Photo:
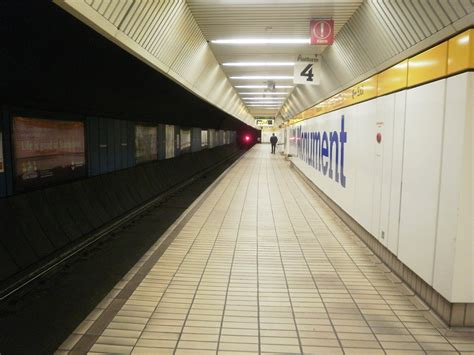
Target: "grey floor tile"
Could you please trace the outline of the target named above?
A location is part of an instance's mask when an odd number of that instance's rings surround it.
[[[201,201],[201,206],[189,219],[165,252],[111,321],[92,348],[92,352],[144,353],[181,354],[236,354],[265,353],[348,354],[405,354],[464,352],[474,351],[474,339],[437,328],[425,318],[425,308],[413,304],[414,297],[403,288],[399,288],[400,282],[381,262],[292,170],[286,161],[278,156],[270,156],[263,146],[256,146],[232,167]],[[69,350],[77,343],[106,309],[116,304],[113,299],[143,264],[144,258],[122,280],[75,331],[59,350]],[[156,244],[146,253],[148,258],[156,249]]]

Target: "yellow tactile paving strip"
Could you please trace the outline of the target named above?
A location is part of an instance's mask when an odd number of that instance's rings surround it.
[[[261,145],[253,148],[201,197],[198,205],[192,206],[170,244],[148,273],[133,288],[129,298],[120,303],[117,298],[133,283],[134,277],[159,248],[158,242],[63,344],[57,354],[80,354],[88,351],[78,345],[93,341],[88,347],[89,353],[208,354],[272,353],[297,354],[453,354],[474,352],[474,334],[452,332],[425,318],[427,311],[411,302],[414,297],[390,273],[371,252],[291,169],[282,157],[271,155],[269,146]],[[99,328],[106,312],[114,315],[97,335],[91,329]]]

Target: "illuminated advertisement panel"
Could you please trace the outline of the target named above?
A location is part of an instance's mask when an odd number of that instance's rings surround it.
[[[14,117],[12,122],[15,175],[15,189],[18,191],[74,179],[85,176],[85,162],[84,123],[80,121],[67,121],[20,117]]]
[[[263,127],[272,127],[274,124],[274,119],[256,119],[255,122],[256,126]]]
[[[180,129],[180,146],[181,152],[187,152],[191,150],[191,130],[187,129]]]
[[[175,134],[175,127],[172,125],[166,125],[165,132],[166,140],[166,144],[165,157],[166,159],[175,157],[174,156],[175,150],[174,144],[175,140],[174,132]]]
[[[157,141],[158,131],[156,126],[136,125],[135,128],[135,155],[137,163],[141,163],[157,159],[158,155],[158,148]]]
[[[209,136],[208,144],[209,148],[213,148],[217,146],[217,133],[215,129],[209,129],[208,131],[209,133],[208,138]]]
[[[208,131],[206,130],[201,130],[201,147],[203,148],[207,148],[208,146]]]

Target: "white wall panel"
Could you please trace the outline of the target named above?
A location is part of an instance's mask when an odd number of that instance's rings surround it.
[[[408,267],[430,284],[432,284],[433,268],[436,238],[441,161],[442,155],[442,142],[444,114],[445,86],[447,80],[443,79],[432,83],[408,90],[407,95],[403,177],[398,256]]]
[[[401,190],[403,166],[404,135],[405,131],[406,90],[398,93],[394,94],[395,98],[393,132],[393,145],[391,162],[392,166],[391,170],[390,193],[390,201],[388,223],[386,236],[387,246],[392,253],[398,256],[399,227],[401,196]]]
[[[444,132],[443,159],[441,179],[439,217],[437,229],[436,258],[434,269],[433,286],[437,287],[444,296],[450,298],[452,289],[452,280],[454,268],[453,262],[456,252],[456,238],[458,230],[457,226],[459,211],[457,207],[460,201],[461,185],[460,187],[463,159],[463,144],[458,144],[458,140],[464,140],[463,133],[466,119],[467,99],[467,73],[447,80],[446,110],[445,108],[446,119]]]
[[[293,155],[292,160],[311,181],[399,258],[406,265],[451,302],[474,302],[474,258],[473,171],[474,149],[473,145],[474,93],[474,73],[464,73],[456,76],[392,94],[325,114],[299,123],[288,128],[288,145],[285,149]],[[345,187],[320,171],[304,150],[301,142],[312,137],[303,132],[328,132],[339,131],[342,114],[347,135],[344,170],[347,179]],[[382,133],[382,144],[376,144],[376,132]],[[383,230],[385,239],[379,239]]]
[[[376,140],[377,134],[381,134],[381,143],[376,143],[375,154],[375,166],[374,187],[373,206],[372,229],[373,235],[377,237],[382,244],[387,245],[387,241],[390,201],[391,174],[392,168],[393,138],[393,126],[395,118],[395,95],[388,95],[376,99],[377,111],[377,115],[374,135],[372,139]]]
[[[317,118],[305,121],[300,124],[301,130],[303,132],[337,133],[341,138],[341,132],[346,133],[346,141],[344,144],[344,167],[339,169],[339,182],[335,179],[336,170],[334,165],[334,175],[331,179],[328,174],[324,175],[323,171],[310,166],[304,162],[305,156],[300,153],[298,156],[297,143],[302,141],[297,135],[295,126],[289,129],[288,139],[290,143],[289,150],[291,154],[299,157],[294,159],[295,163],[302,168],[311,180],[325,193],[329,196],[343,209],[349,214],[354,215],[356,209],[355,205],[357,188],[357,176],[360,163],[359,159],[362,154],[357,152],[358,130],[359,120],[357,119],[359,110],[358,106],[353,106],[326,114]],[[339,158],[340,164],[342,157],[342,145],[339,145]],[[345,180],[345,186],[342,186],[342,174],[344,174]],[[342,117],[344,117],[344,131],[342,131]],[[375,107],[375,102],[368,103]],[[333,159],[333,164],[337,162]]]
[[[375,150],[376,144],[375,139],[376,107],[375,101],[373,100],[357,105],[357,114],[352,119],[357,120],[357,144],[350,148],[356,151],[355,163],[357,163],[356,176],[355,218],[366,230],[372,233],[373,196],[374,190],[375,158]]]
[[[469,73],[467,103],[466,122],[464,128],[463,169],[461,183],[461,196],[459,205],[458,228],[456,247],[456,253],[453,280],[453,285],[452,296],[453,302],[474,302],[474,200],[474,138],[474,99],[474,73]]]
[[[466,73],[447,79],[446,118],[443,142],[443,162],[441,176],[440,201],[433,285],[443,296],[456,302],[465,302],[473,297],[473,288],[465,286],[473,283],[472,250],[473,237],[472,226],[472,220],[467,212],[470,208],[466,203],[472,202],[472,118],[469,111],[473,92],[468,89],[474,74]],[[461,270],[455,271],[457,264]]]

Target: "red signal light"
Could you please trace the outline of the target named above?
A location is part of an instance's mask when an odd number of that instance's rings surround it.
[[[250,136],[246,135],[245,137],[245,141],[247,141],[247,143],[250,139]]]

